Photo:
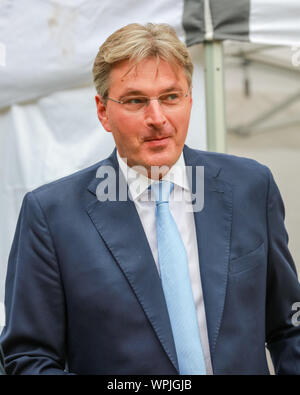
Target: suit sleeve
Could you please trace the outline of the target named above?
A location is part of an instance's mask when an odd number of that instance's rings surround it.
[[[2,348],[0,345],[0,375],[4,375],[5,374],[4,365],[4,360]]]
[[[6,311],[6,325],[1,335],[1,341],[5,357],[5,366],[7,374],[65,374],[66,346],[65,334],[66,330],[66,319],[64,295],[56,254],[45,216],[35,195],[33,191],[24,197],[9,258],[6,281],[5,307]]]
[[[296,269],[292,258],[288,249],[288,236],[284,224],[285,211],[280,193],[271,173],[269,171],[269,185],[267,215],[268,221],[268,236],[269,240],[268,257],[267,288],[266,323],[266,342],[272,358],[274,369],[276,374],[285,374],[300,375],[300,325],[294,325],[292,318],[295,313],[293,306],[295,302],[300,302],[300,286],[297,277]]]

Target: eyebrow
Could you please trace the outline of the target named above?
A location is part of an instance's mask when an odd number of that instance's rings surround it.
[[[129,88],[119,97],[122,98],[126,96],[137,95],[144,96],[148,96],[143,91]],[[175,91],[181,91],[182,89],[175,85],[173,85],[167,88],[162,90],[159,94],[159,95],[170,92]]]

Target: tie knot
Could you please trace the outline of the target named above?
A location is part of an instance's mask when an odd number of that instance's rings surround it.
[[[163,180],[164,181],[154,182],[151,186],[152,191],[153,189],[154,197],[157,205],[158,204],[162,203],[166,203],[169,201],[169,197],[174,187],[174,185],[172,182]]]

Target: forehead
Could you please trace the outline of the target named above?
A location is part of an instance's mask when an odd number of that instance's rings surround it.
[[[132,61],[126,60],[121,61],[114,65],[110,73],[110,82],[109,91],[111,95],[113,92],[120,93],[125,90],[140,91],[146,93],[149,91],[162,91],[173,87],[179,89],[186,89],[188,85],[186,77],[183,68],[175,62],[170,63],[160,58],[150,57],[152,58],[147,58],[137,63]]]

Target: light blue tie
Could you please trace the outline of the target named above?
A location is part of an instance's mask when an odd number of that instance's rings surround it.
[[[172,329],[177,355],[179,366],[179,371],[181,375],[197,375],[206,374],[205,364],[199,331],[196,312],[189,275],[188,262],[185,248],[175,222],[169,208],[169,197],[174,185],[167,181],[162,181],[158,182],[154,182],[151,187],[153,191],[156,202],[156,224],[159,266],[162,284]]]

